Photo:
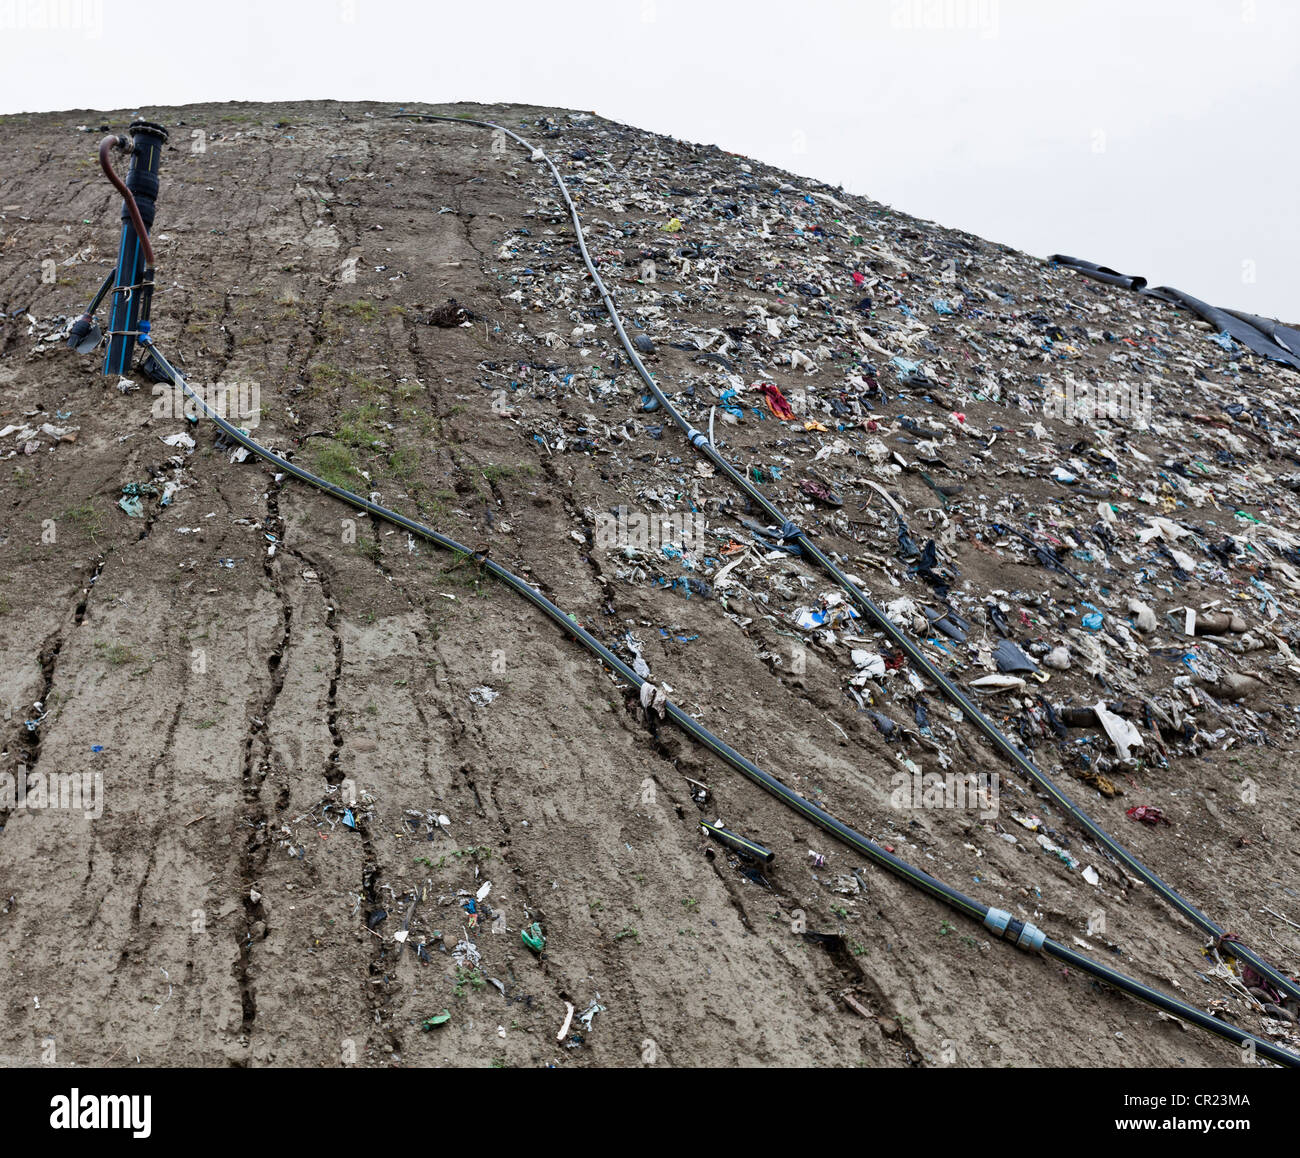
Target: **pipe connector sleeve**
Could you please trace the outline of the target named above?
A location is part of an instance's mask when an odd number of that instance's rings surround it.
[[[1011,918],[1011,914],[1004,910],[990,908],[985,915],[984,924],[997,938],[1003,937]]]

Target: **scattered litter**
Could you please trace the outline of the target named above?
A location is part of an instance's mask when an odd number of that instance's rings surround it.
[[[592,1030],[595,1017],[599,1013],[606,1012],[606,1007],[597,1001],[593,1000],[585,1011],[578,1018],[588,1032]]]
[[[564,1041],[567,1036],[574,1017],[575,1007],[572,1003],[565,1001],[566,1013],[562,1024],[556,1036],[557,1041]]]
[[[1167,826],[1171,824],[1159,807],[1147,805],[1140,805],[1126,809],[1126,816],[1136,821],[1153,827],[1163,824]]]

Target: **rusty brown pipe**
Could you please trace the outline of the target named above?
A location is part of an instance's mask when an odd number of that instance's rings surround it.
[[[108,179],[123,197],[134,229],[143,249],[147,269],[151,272],[155,264],[155,259],[148,231],[144,225],[134,195],[113,168],[109,155],[112,150],[117,148],[128,154],[132,147],[131,142],[126,137],[110,134],[101,140],[98,151],[99,161],[102,169]]]

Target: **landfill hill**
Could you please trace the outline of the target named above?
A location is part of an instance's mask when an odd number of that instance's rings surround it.
[[[171,130],[161,167],[153,328],[161,349],[198,384],[258,385],[258,438],[295,461],[420,519],[520,573],[727,741],[829,811],[941,879],[1152,985],[1294,1049],[1296,1010],[1248,990],[1194,927],[1134,880],[1016,774],[870,626],[847,619],[827,576],[785,551],[757,512],[655,411],[617,343],[546,167],[485,129],[391,119],[396,106],[310,102],[4,116],[0,147],[0,693],[5,707],[0,772],[102,773],[103,816],[52,808],[0,808],[1,1057],[6,1065],[1137,1066],[1242,1064],[1237,1049],[1048,960],[1026,954],[860,859],[663,722],[540,615],[477,569],[238,453],[210,424],[156,410],[149,382],[110,379],[61,339],[116,259],[121,204],[93,159],[102,125],[120,133],[139,112]],[[732,153],[557,109],[462,104],[420,109],[496,121],[548,152],[570,182],[592,253],[656,379],[690,418],[909,629],[936,663],[970,693],[1096,819],[1176,888],[1291,975],[1300,967],[1297,374],[1223,341],[1188,312]],[[913,773],[999,773],[997,808],[897,790]],[[742,860],[699,828],[715,819],[776,853],[768,868]],[[1064,405],[1123,383],[1128,404],[1082,415]],[[620,505],[640,545],[609,532]],[[540,956],[521,940],[535,921],[546,939]]]

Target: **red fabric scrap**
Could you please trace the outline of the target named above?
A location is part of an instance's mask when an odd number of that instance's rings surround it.
[[[1162,823],[1166,825],[1170,825],[1169,821],[1165,818],[1162,810],[1155,806],[1139,805],[1128,809],[1125,815],[1134,820],[1152,826],[1157,826]]]
[[[768,409],[777,417],[785,421],[794,420],[796,416],[785,397],[777,386],[770,384],[759,384],[759,388],[765,396]]]

